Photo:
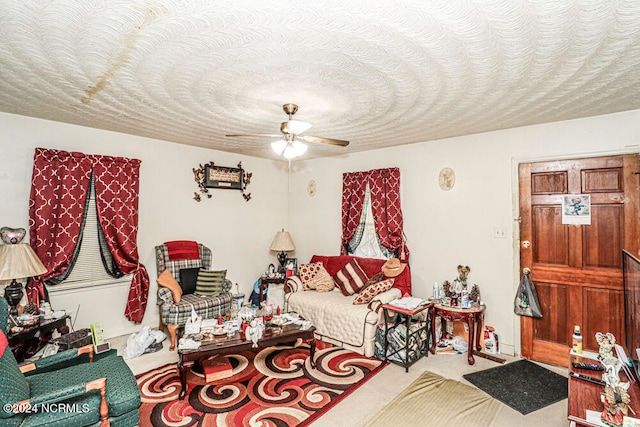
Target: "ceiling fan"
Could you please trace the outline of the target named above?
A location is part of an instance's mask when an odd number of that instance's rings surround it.
[[[283,156],[288,159],[292,159],[306,153],[307,146],[300,141],[326,144],[344,147],[348,146],[349,141],[329,138],[306,135],[300,135],[313,126],[309,123],[293,119],[293,115],[299,110],[297,104],[288,103],[283,105],[283,110],[288,116],[288,120],[281,123],[280,128],[281,135],[273,134],[227,134],[226,137],[276,137],[281,139],[271,144],[273,150],[278,154]]]

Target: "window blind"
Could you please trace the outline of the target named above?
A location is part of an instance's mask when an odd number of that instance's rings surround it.
[[[58,290],[63,290],[71,288],[80,288],[125,282],[130,282],[131,278],[129,274],[117,279],[110,276],[106,271],[102,262],[98,237],[98,221],[94,186],[91,184],[89,194],[89,204],[87,209],[84,232],[82,237],[80,250],[75,264],[73,268],[66,279],[59,284],[47,288],[49,292],[54,292]]]

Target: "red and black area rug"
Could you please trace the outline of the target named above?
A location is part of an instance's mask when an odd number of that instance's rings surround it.
[[[298,346],[278,346],[237,354],[227,355],[233,367],[233,376],[206,384],[201,374],[194,372],[188,374],[188,394],[183,400],[179,400],[180,383],[176,365],[170,364],[137,376],[143,403],[140,410],[140,426],[245,426],[251,425],[274,426],[306,426],[316,419],[367,381],[384,367],[386,363],[337,347],[315,350],[316,368],[312,370],[309,359],[309,347],[305,344]]]

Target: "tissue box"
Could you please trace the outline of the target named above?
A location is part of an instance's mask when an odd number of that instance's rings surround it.
[[[90,329],[87,328],[66,334],[52,340],[51,342],[59,345],[59,351],[62,351],[74,348],[78,348],[92,343],[92,338]]]

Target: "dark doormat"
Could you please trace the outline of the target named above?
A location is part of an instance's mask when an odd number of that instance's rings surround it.
[[[568,397],[568,379],[528,360],[524,359],[511,363],[462,376],[474,385],[510,407],[525,415]]]

